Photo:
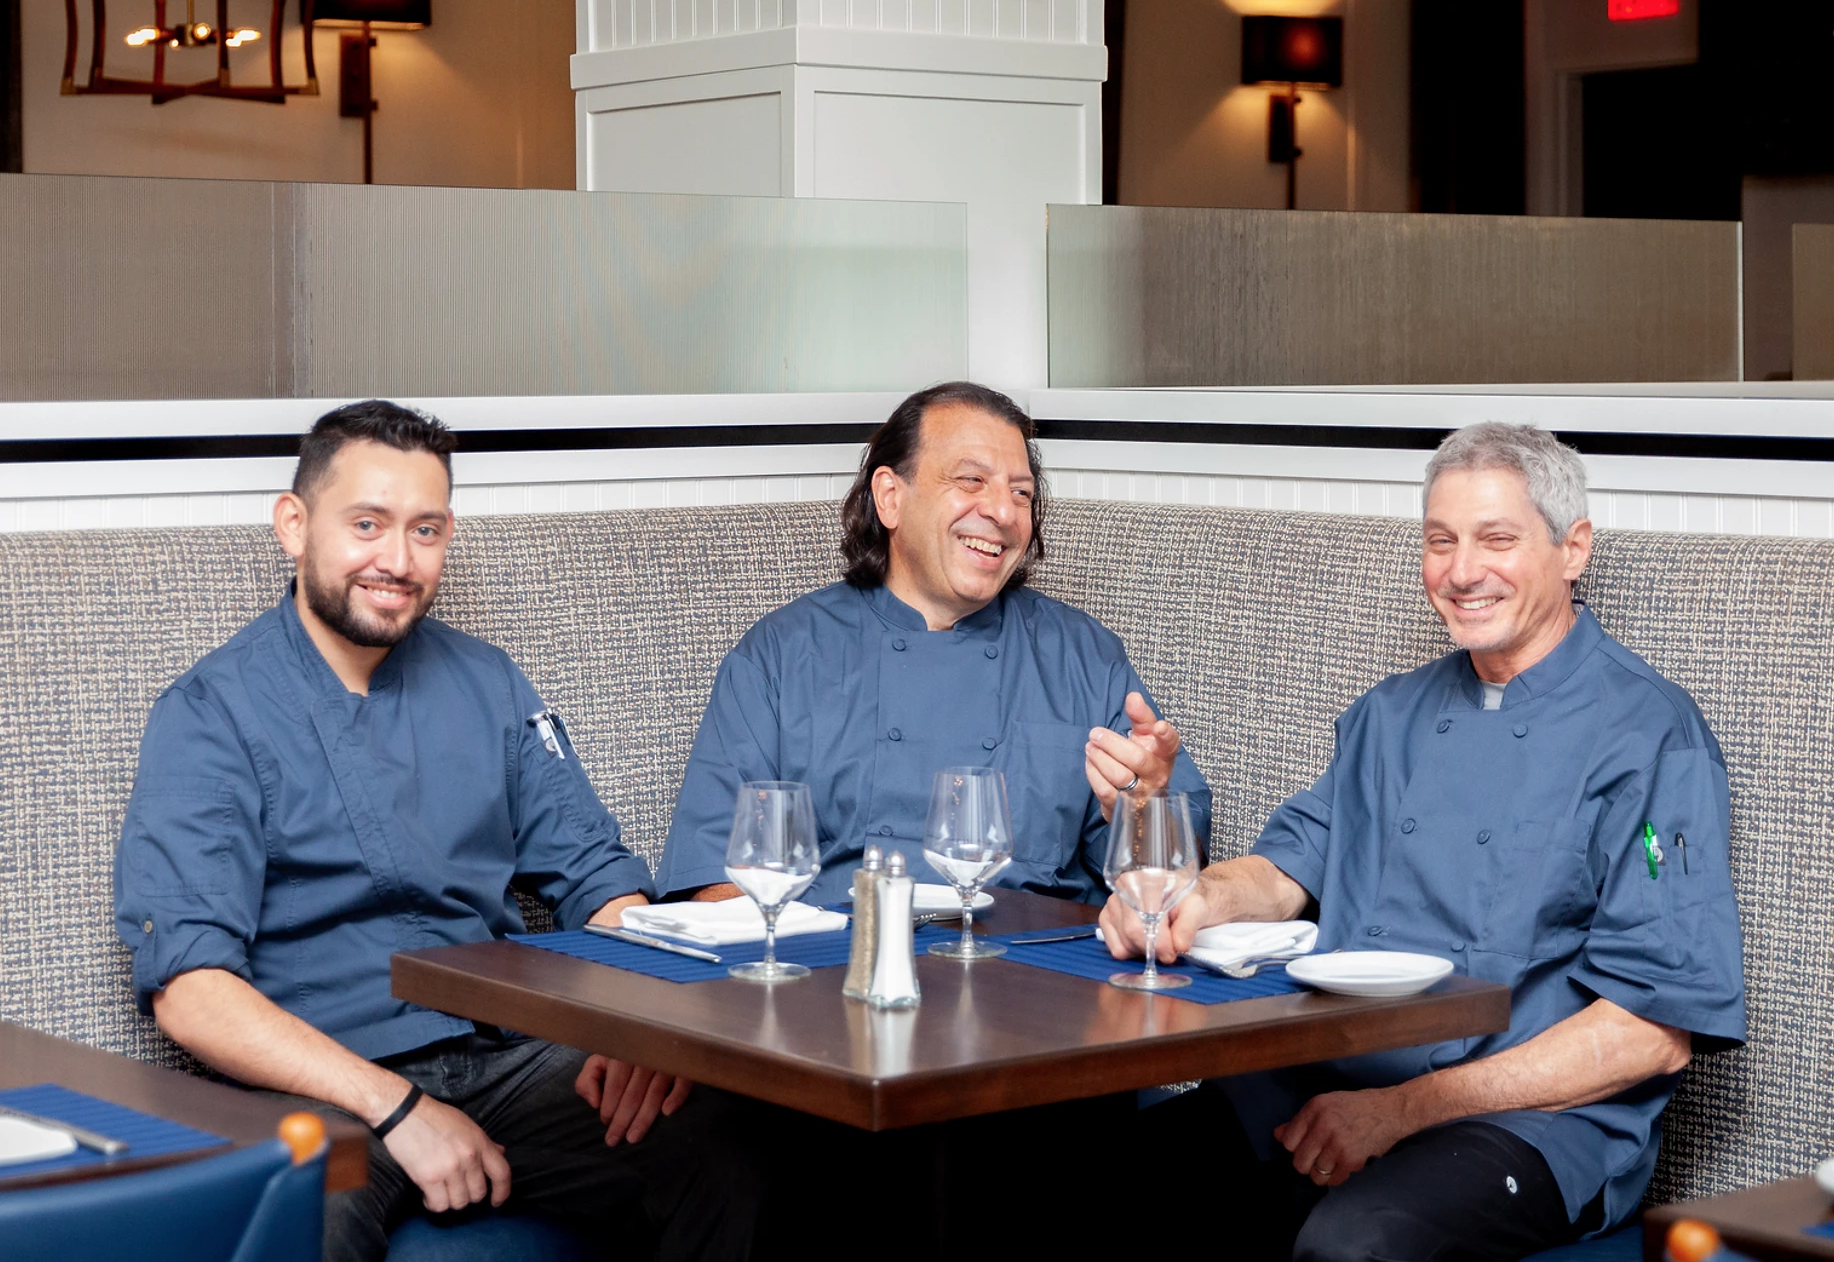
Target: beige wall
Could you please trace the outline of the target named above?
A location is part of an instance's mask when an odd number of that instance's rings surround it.
[[[575,182],[573,100],[566,61],[575,48],[575,15],[566,0],[436,0],[432,27],[416,33],[381,33],[374,57],[376,183],[461,186],[574,188]],[[318,31],[316,49],[322,95],[290,99],[284,106],[193,97],[154,107],[146,97],[60,96],[59,88],[65,44],[64,9],[53,0],[26,0],[23,6],[23,130],[25,171],[354,183],[362,178],[361,120],[338,117],[338,31]],[[123,77],[150,77],[151,53],[125,47],[121,34],[151,18],[149,0],[116,0],[110,7],[109,73]],[[167,77],[201,79],[214,70],[214,49],[174,52]],[[296,4],[288,2],[284,51],[289,83],[304,79]],[[238,82],[266,81],[266,42],[233,53]],[[264,25],[270,8],[250,0],[231,0],[231,23]],[[86,3],[78,61],[79,83],[89,63]]]
[[[1135,0],[1128,6],[1124,69],[1119,196],[1125,204],[1257,208],[1285,207],[1285,166],[1266,162],[1267,101],[1272,89],[1240,84],[1241,14],[1340,15],[1345,19],[1345,87],[1331,92],[1304,92],[1299,114],[1298,204],[1301,209],[1396,211],[1407,210],[1409,57],[1408,0]]]

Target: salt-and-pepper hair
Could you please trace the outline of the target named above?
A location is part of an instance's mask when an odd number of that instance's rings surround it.
[[[1423,482],[1423,508],[1438,477],[1446,472],[1509,468],[1523,477],[1531,500],[1547,526],[1553,543],[1564,543],[1573,525],[1589,515],[1585,468],[1578,452],[1537,426],[1482,422],[1453,431],[1443,440],[1428,463]]]

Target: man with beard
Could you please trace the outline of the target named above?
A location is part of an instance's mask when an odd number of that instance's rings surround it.
[[[1511,989],[1511,1026],[1501,1033],[1211,1083],[1145,1113],[1143,1145],[1167,1169],[1189,1161],[1233,1197],[1193,1224],[1230,1241],[1239,1256],[1307,1260],[1517,1258],[1613,1227],[1635,1210],[1656,1163],[1663,1111],[1693,1053],[1738,1045],[1746,1036],[1740,932],[1729,872],[1729,786],[1720,747],[1691,697],[1606,633],[1571,592],[1592,551],[1584,467],[1578,454],[1535,427],[1482,423],[1450,434],[1429,462],[1424,480],[1423,589],[1460,650],[1376,685],[1337,719],[1335,756],[1321,779],[1277,808],[1248,855],[1208,867],[1157,942],[1162,959],[1174,958],[1206,924],[1289,919],[1316,905],[1319,950],[1423,952]],[[1113,899],[1102,913],[1105,940],[1118,957],[1144,949],[1138,918]]]
[[[404,1003],[390,996],[391,952],[488,939],[523,929],[510,883],[540,896],[563,926],[611,923],[651,891],[646,866],[620,844],[618,827],[595,795],[560,723],[505,653],[428,617],[455,522],[449,506],[452,434],[434,418],[375,400],[327,413],[304,440],[293,488],[275,505],[275,532],[298,572],[286,597],[179,678],[150,713],[116,866],[116,928],[133,952],[136,997],[171,1038],[237,1082],[330,1104],[373,1128],[368,1185],[327,1200],[326,1257],[381,1258],[389,1231],[420,1201],[432,1213],[511,1202],[566,1221],[612,1251],[647,1237],[660,1257],[744,1257],[758,1197],[749,1162],[723,1138],[730,1099],[616,1062],[582,1077],[585,1054]]]

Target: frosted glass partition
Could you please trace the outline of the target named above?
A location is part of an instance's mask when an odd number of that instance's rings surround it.
[[[966,212],[960,204],[207,181],[3,174],[0,192],[0,400],[705,393],[898,389],[966,375]]]
[[[1577,382],[1666,382],[1736,380],[1739,374],[1739,226],[1733,223],[1051,205],[1048,238],[1050,384],[1054,387],[1222,386]]]
[[[1793,241],[1793,376],[1798,380],[1834,380],[1834,225],[1795,224],[1792,229]]]

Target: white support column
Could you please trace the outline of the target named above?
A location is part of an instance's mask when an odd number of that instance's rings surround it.
[[[1100,0],[578,0],[581,48],[572,60],[572,81],[579,98],[577,146],[581,189],[965,202],[968,208],[970,371],[978,378],[1014,390],[1046,385],[1045,205],[1100,202],[1100,87],[1107,74]]]

